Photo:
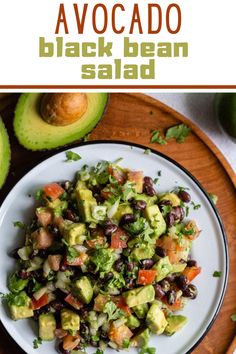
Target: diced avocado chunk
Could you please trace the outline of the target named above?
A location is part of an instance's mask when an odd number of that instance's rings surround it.
[[[178,194],[172,193],[167,193],[163,195],[162,195],[160,199],[160,201],[164,200],[168,200],[171,201],[173,207],[174,206],[179,206],[181,204],[181,200],[180,199],[177,195]]]
[[[135,315],[131,315],[127,317],[126,325],[131,329],[134,329],[139,327],[140,326],[140,322],[137,317],[133,316]]]
[[[13,320],[17,320],[32,317],[34,315],[32,307],[31,300],[23,290],[22,292],[21,292],[15,296],[15,300],[14,298],[9,305],[11,317]],[[19,307],[19,303],[23,303],[23,305],[20,305]]]
[[[155,280],[158,282],[165,278],[168,274],[172,272],[172,265],[169,260],[169,257],[167,256],[162,258],[153,266],[153,268],[151,269],[157,270],[157,274]]]
[[[75,284],[73,290],[73,292],[83,303],[88,304],[89,304],[92,299],[93,295],[93,289],[90,281],[88,277],[84,276],[75,282]]]
[[[142,200],[146,202],[147,203],[147,207],[148,206],[154,205],[157,200],[157,196],[156,195],[154,196],[148,196],[145,194],[136,194],[134,197],[135,200]]]
[[[55,332],[56,326],[56,321],[54,316],[52,313],[48,313],[46,314],[41,314],[39,317],[39,336],[42,340],[46,341],[50,341],[54,339],[55,337],[54,330]]]
[[[168,317],[167,318],[167,323],[168,323],[165,329],[165,334],[169,335],[173,335],[173,334],[181,329],[187,323],[187,319],[185,316],[179,315],[172,315]]]
[[[158,206],[156,205],[152,205],[145,208],[147,209],[144,210],[144,214],[147,219],[149,222],[152,228],[154,228],[155,236],[158,237],[163,234],[166,230],[166,223]]]
[[[62,329],[71,331],[75,331],[79,330],[80,326],[80,316],[74,312],[68,309],[63,309],[61,312],[61,321]]]
[[[171,272],[174,273],[179,273],[183,272],[187,265],[187,263],[175,263],[177,264],[172,264],[172,268]]]
[[[58,216],[60,216],[65,209],[67,209],[68,205],[68,203],[67,201],[63,201],[58,198],[52,201],[48,200],[47,201],[47,206],[52,209],[53,209],[54,213]]]
[[[130,258],[135,260],[138,261],[145,259],[147,259],[152,258],[155,253],[155,249],[154,249],[153,245],[147,244],[149,245],[143,244],[142,244],[138,247],[134,247],[131,253],[130,254]]]
[[[124,297],[126,304],[130,307],[138,306],[139,305],[153,301],[155,297],[155,293],[154,288],[152,285],[146,285],[123,293],[122,296]]]
[[[80,212],[84,222],[96,222],[92,215],[92,210],[97,204],[96,199],[94,198],[91,190],[87,189],[85,183],[79,180],[76,186],[76,196],[78,204],[79,212]]]
[[[126,203],[123,203],[119,205],[117,210],[113,217],[113,218],[119,222],[121,219],[123,215],[128,214],[133,214],[133,210],[130,206],[130,205]]]
[[[139,319],[141,319],[145,318],[149,308],[147,303],[145,303],[134,307],[133,309],[136,315]]]
[[[83,244],[86,238],[86,225],[83,223],[70,223],[65,222],[63,225],[63,237],[67,243],[71,246],[78,244]]]
[[[131,346],[142,348],[140,347],[144,347],[144,348],[148,346],[148,344],[150,336],[150,332],[148,328],[146,328],[146,329],[142,331],[132,338],[131,342]]]
[[[17,293],[21,291],[26,287],[28,283],[28,279],[22,279],[18,277],[16,273],[13,273],[9,278],[8,283],[8,287],[11,292],[16,293]]]
[[[167,325],[168,324],[163,311],[159,308],[158,304],[154,303],[155,304],[152,304],[147,314],[146,321],[147,324],[149,329],[154,333],[159,335],[163,333]]]

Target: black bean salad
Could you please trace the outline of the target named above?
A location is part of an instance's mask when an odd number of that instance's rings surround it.
[[[39,324],[39,334],[35,346],[42,341],[58,340],[60,354],[81,353],[88,346],[98,347],[97,354],[109,347],[117,350],[130,347],[147,348],[150,333],[172,335],[186,324],[187,318],[179,313],[188,299],[195,299],[197,295],[197,287],[191,282],[202,270],[190,256],[192,243],[200,233],[195,221],[185,219],[187,205],[191,200],[190,194],[182,188],[163,194],[158,194],[152,179],[141,171],[133,171],[119,166],[118,162],[112,163],[103,161],[92,167],[85,166],[77,172],[74,181],[55,182],[44,186],[37,194],[37,204],[34,217],[29,225],[25,225],[25,245],[11,252],[18,262],[18,269],[9,276],[8,283],[10,293],[5,296],[13,320],[32,318]]]

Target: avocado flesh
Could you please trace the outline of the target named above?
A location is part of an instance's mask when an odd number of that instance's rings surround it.
[[[1,188],[5,181],[9,170],[10,164],[10,155],[11,155],[10,151],[10,147],[9,138],[5,127],[0,117],[0,188]]]
[[[92,299],[93,295],[93,289],[90,281],[88,277],[84,276],[75,282],[74,289],[74,295],[78,297],[80,301],[81,301],[86,304],[89,304]]]
[[[168,323],[165,329],[165,334],[169,335],[173,335],[173,334],[181,329],[187,323],[187,319],[185,316],[179,315],[173,315],[169,317],[167,317],[167,323]]]
[[[136,306],[150,302],[152,302],[155,298],[155,294],[154,287],[151,285],[147,285],[142,287],[141,287],[131,290],[124,292],[122,295],[125,300],[126,304],[131,308]]]
[[[80,316],[74,312],[70,310],[66,309],[63,309],[61,312],[61,323],[62,329],[70,331],[78,331],[80,328]]]
[[[25,93],[20,96],[16,107],[14,119],[14,131],[20,143],[26,148],[32,150],[44,150],[56,148],[60,146],[66,145],[80,139],[90,132],[95,127],[102,116],[106,106],[108,97],[107,93],[87,93],[88,105],[86,112],[76,122],[66,126],[54,126],[47,123],[42,119],[39,113],[40,101],[43,94],[41,93]]]
[[[52,313],[48,313],[46,314],[41,314],[39,317],[39,336],[42,340],[46,341],[50,341],[54,339],[55,337],[54,330],[55,332],[56,326],[56,321],[54,316]]]
[[[146,321],[147,324],[149,329],[154,333],[158,335],[163,333],[168,323],[166,319],[163,311],[159,308],[158,304],[154,303],[155,304],[152,304],[147,314]]]

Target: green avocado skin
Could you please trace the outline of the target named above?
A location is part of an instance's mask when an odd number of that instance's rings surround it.
[[[15,134],[20,144],[30,150],[47,150],[56,148],[67,145],[71,143],[79,140],[85,136],[94,129],[102,117],[106,107],[108,99],[108,93],[87,93],[88,103],[87,111],[84,114],[77,122],[64,126],[54,126],[47,123],[42,119],[39,111],[41,99],[43,94],[41,93],[22,93],[16,106],[13,124]]]
[[[220,123],[224,129],[228,134],[234,138],[236,138],[236,93],[217,93],[215,96],[215,106],[216,114],[218,118]]]
[[[11,155],[9,139],[7,132],[7,131],[1,118],[0,119],[0,188],[2,187],[5,181],[9,170],[10,164],[10,159]]]

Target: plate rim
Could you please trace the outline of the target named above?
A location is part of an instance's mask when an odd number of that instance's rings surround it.
[[[52,155],[43,160],[37,164],[23,175],[17,182],[13,188],[6,196],[0,206],[0,210],[3,208],[5,203],[9,196],[22,179],[32,171],[37,168],[48,160],[53,159],[55,156],[67,151],[84,146],[90,145],[109,144],[119,145],[130,146],[136,147],[144,150],[148,149],[154,154],[161,157],[176,166],[188,176],[198,187],[202,192],[210,204],[213,211],[219,224],[223,240],[224,247],[225,261],[225,274],[222,291],[218,305],[210,322],[206,328],[204,332],[197,341],[192,344],[191,348],[184,354],[190,354],[202,341],[211,328],[215,321],[218,315],[223,303],[227,289],[229,273],[229,248],[228,243],[227,236],[223,222],[219,213],[204,187],[202,185],[197,179],[196,177],[177,161],[163,153],[152,148],[138,143],[112,139],[113,140],[109,140],[98,139],[96,140],[88,141],[79,143],[74,146],[66,146],[64,150],[57,151]],[[1,324],[6,334],[26,353],[24,349],[20,345],[12,336],[8,331],[0,317]]]

